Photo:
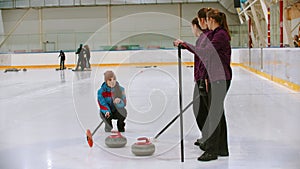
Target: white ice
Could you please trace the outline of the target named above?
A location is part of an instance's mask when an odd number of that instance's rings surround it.
[[[208,162],[200,162],[196,159],[204,152],[192,144],[196,139],[202,137],[196,126],[191,107],[183,114],[184,132],[184,162],[181,162],[180,145],[180,130],[179,119],[154,142],[156,149],[154,155],[147,157],[137,157],[131,153],[131,145],[137,141],[136,139],[143,136],[152,138],[170,121],[179,113],[178,98],[178,70],[176,65],[145,68],[131,66],[109,67],[95,67],[92,71],[80,72],[72,72],[71,70],[57,71],[50,69],[30,69],[26,72],[14,72],[0,73],[1,100],[0,105],[0,169],[7,169],[115,169],[119,168],[126,169],[140,168],[147,169],[162,168],[183,169],[300,169],[300,163],[300,112],[300,93],[293,91],[255,75],[239,67],[233,67],[233,81],[226,99],[225,106],[228,126],[230,157],[221,157],[217,160]],[[94,145],[91,149],[87,143],[85,133],[87,129],[94,130],[100,121],[96,92],[103,81],[103,71],[113,69],[117,75],[117,80],[125,87],[128,103],[127,107],[126,132],[122,133],[127,139],[127,145],[123,148],[109,149],[104,143],[105,138],[110,134],[104,132],[104,125],[94,135]],[[183,106],[189,104],[192,98],[193,88],[193,68],[183,67]]]

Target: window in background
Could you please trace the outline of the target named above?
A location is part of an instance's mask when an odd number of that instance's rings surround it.
[[[30,7],[40,7],[45,5],[43,0],[30,0]]]
[[[51,6],[49,7],[54,6],[59,6],[59,0],[49,0],[45,1],[45,6]]]
[[[62,6],[73,6],[74,4],[74,0],[60,0],[59,5]]]
[[[23,8],[31,6],[30,5],[30,4],[29,0],[19,0],[17,1],[16,2],[16,7],[19,8]]]
[[[0,1],[0,8],[11,8],[15,6],[15,5],[12,0],[2,0],[4,1]]]
[[[83,0],[85,1],[82,0],[81,3],[81,5],[95,5],[95,0]]]

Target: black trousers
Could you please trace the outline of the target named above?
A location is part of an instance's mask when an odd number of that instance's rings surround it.
[[[60,70],[63,70],[65,68],[64,63],[65,60],[60,60]]]
[[[209,106],[209,110],[206,122],[205,123],[203,129],[203,133],[202,141],[204,141],[206,151],[212,154],[215,154],[228,152],[227,128],[227,127],[224,109],[224,101],[230,86],[231,80],[220,80],[222,81],[218,81],[210,83],[209,84],[208,98]]]
[[[203,127],[207,117],[208,111],[208,96],[206,91],[206,87],[204,86],[203,87],[203,81],[200,81],[200,80],[195,83],[193,97],[193,110],[197,125],[200,131],[202,131]],[[204,84],[205,85],[205,82]]]
[[[103,121],[104,121],[105,125],[105,129],[110,130],[113,128],[112,124],[112,120],[115,119],[117,120],[117,127],[119,131],[120,131],[124,130],[125,124],[125,122],[124,122],[127,116],[127,110],[124,108],[116,108],[115,106],[111,106],[111,116],[108,118],[107,119],[103,113],[100,113],[100,116]]]

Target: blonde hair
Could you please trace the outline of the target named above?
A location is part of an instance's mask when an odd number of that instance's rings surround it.
[[[89,49],[89,46],[88,45],[84,45],[84,48]]]

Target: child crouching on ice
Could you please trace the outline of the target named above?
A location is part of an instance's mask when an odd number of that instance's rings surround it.
[[[100,109],[100,117],[104,120],[105,124],[105,132],[111,132],[112,128],[113,128],[112,123],[112,119],[117,119],[117,127],[119,132],[124,132],[125,130],[125,122],[124,122],[127,116],[127,111],[125,108],[126,104],[126,100],[125,91],[123,87],[119,85],[120,84],[116,81],[116,77],[113,71],[106,71],[104,74],[104,83],[103,83],[98,91],[98,102]]]

